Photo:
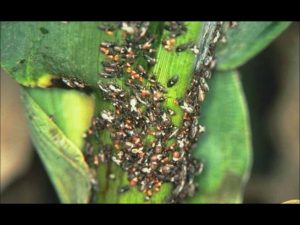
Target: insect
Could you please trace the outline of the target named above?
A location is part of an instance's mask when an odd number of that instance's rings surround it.
[[[146,79],[147,75],[145,69],[141,66],[143,65],[138,65],[137,68],[141,76],[145,77]]]
[[[173,76],[169,79],[167,83],[167,87],[173,87],[177,82],[179,78],[179,77],[180,76],[177,75]]]
[[[190,49],[195,55],[199,54],[200,51],[198,47],[196,46],[198,45],[195,45],[191,48]]]
[[[76,86],[71,79],[66,78],[62,78],[62,81],[68,86],[72,88],[76,87]]]
[[[182,44],[176,47],[176,52],[181,52],[186,51],[186,50],[195,46],[195,44],[191,42],[187,42],[189,43]]]
[[[100,72],[99,75],[105,78],[111,78],[115,77],[115,74],[103,72]]]
[[[128,185],[127,185],[120,187],[118,190],[118,194],[121,194],[126,192],[130,190],[130,186]]]
[[[207,83],[204,78],[201,77],[200,80],[200,85],[202,89],[206,92],[208,92],[209,91],[209,87]]]
[[[105,32],[106,34],[111,36],[112,35],[113,35],[114,30],[115,32],[116,27],[112,25],[107,24],[105,25],[106,24],[102,24],[98,26],[98,29]]]
[[[234,28],[239,24],[235,21],[229,21],[229,26],[230,28]]]
[[[163,40],[162,43],[163,45],[165,50],[170,51],[171,51],[176,42],[176,39],[174,38],[169,38],[171,39]]]
[[[148,63],[148,64],[153,65],[157,64],[156,63],[156,59],[149,56],[150,55],[144,54],[144,57]]]

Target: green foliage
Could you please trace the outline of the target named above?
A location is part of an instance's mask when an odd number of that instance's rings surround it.
[[[62,202],[87,202],[91,192],[91,174],[81,152],[83,144],[83,133],[89,127],[92,115],[110,106],[101,97],[97,90],[98,72],[102,70],[101,61],[105,58],[99,52],[99,42],[108,40],[119,42],[121,38],[121,32],[116,32],[111,36],[99,31],[97,27],[101,22],[6,22],[1,24],[1,67],[20,84],[29,87],[21,89],[26,112],[28,116],[33,141],[48,171]],[[232,202],[242,202],[242,193],[248,178],[251,165],[251,150],[248,114],[242,88],[239,82],[238,74],[233,70],[251,58],[265,47],[290,24],[286,22],[240,22],[236,28],[229,29],[225,24],[225,32],[228,43],[219,43],[216,54],[218,63],[217,70],[230,70],[223,72],[215,71],[209,84],[211,90],[207,95],[201,110],[200,123],[206,127],[206,132],[200,137],[198,145],[193,154],[204,162],[204,171],[197,179],[200,188],[198,194],[186,201],[193,203]],[[166,105],[176,111],[177,115],[172,122],[178,126],[181,122],[182,110],[169,99],[182,97],[191,80],[191,73],[196,59],[191,52],[184,53],[166,52],[160,42],[167,36],[162,31],[163,22],[151,22],[150,28],[157,33],[157,54],[158,62],[152,70],[158,75],[158,81],[165,85],[169,78],[175,74],[180,76],[177,87],[169,91]],[[116,194],[119,187],[128,184],[127,175],[115,165],[101,166],[97,172],[100,191],[97,195],[97,202],[117,203],[131,203],[144,202],[142,193],[134,189],[120,196]],[[35,87],[48,87],[53,77],[61,77],[78,78],[94,89],[91,97],[76,91],[53,89],[40,89]],[[200,32],[204,24],[198,22],[187,22],[189,32],[176,40],[176,45],[191,41],[199,41],[203,38]],[[149,203],[158,203],[163,202],[170,192],[170,185],[166,184],[158,194],[154,195]],[[117,176],[114,182],[107,178],[108,170]],[[107,134],[102,134],[102,138],[106,138]]]
[[[217,52],[217,58],[218,62],[217,69],[220,70],[225,70],[234,69],[241,65],[261,51],[269,44],[283,31],[290,25],[290,22],[239,22],[237,26],[231,29],[226,26],[225,30],[227,41],[228,42],[224,44],[220,43]]]
[[[85,161],[79,147],[83,144],[77,141],[73,141],[76,134],[82,136],[84,130],[88,128],[90,120],[91,114],[90,110],[91,106],[91,99],[73,91],[32,89],[22,88],[22,97],[29,123],[32,139],[45,166],[55,186],[61,201],[67,203],[86,203],[89,199],[91,187],[91,177],[88,166]],[[71,110],[86,112],[81,120],[76,119],[74,120],[70,114]],[[69,128],[73,122],[76,125],[73,133]],[[64,105],[69,107],[64,110]],[[62,124],[63,121],[69,122]],[[67,120],[63,117],[66,116]]]
[[[197,203],[197,202],[206,203],[237,203],[242,202],[243,196],[243,190],[248,178],[251,167],[251,142],[248,112],[242,89],[237,72],[233,71],[227,72],[216,72],[212,78],[210,83],[211,89],[203,106],[202,112],[200,117],[203,124],[208,128],[200,139],[199,143],[195,151],[195,156],[204,161],[204,168],[203,172],[198,178],[200,190],[198,194],[188,200],[188,202]]]

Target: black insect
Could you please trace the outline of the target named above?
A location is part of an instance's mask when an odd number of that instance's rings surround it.
[[[179,78],[179,77],[180,76],[176,75],[174,76],[168,80],[167,85],[167,87],[171,87],[175,85],[177,82]]]
[[[188,49],[193,48],[194,44],[195,43],[189,42],[188,43],[182,44],[176,47],[176,52],[182,52],[187,50]]]

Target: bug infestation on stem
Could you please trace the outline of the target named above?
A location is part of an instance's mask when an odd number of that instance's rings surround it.
[[[156,42],[161,43],[165,50],[179,52],[192,48],[192,52],[197,55],[200,47],[190,43],[175,46],[176,38],[189,31],[184,22],[166,22],[164,28],[169,35],[169,39],[160,41],[155,39],[155,35],[149,28],[150,22],[120,22],[119,27],[123,33],[124,41],[120,43],[115,43],[108,40],[100,43],[99,52],[107,57],[102,63],[103,70],[99,73],[101,78],[98,82],[99,88],[107,101],[111,102],[114,108],[113,110],[103,110],[99,116],[95,116],[91,129],[93,132],[87,132],[86,137],[85,155],[88,162],[97,167],[102,163],[111,161],[128,173],[128,187],[135,187],[145,194],[145,200],[150,200],[154,193],[159,191],[162,183],[173,183],[173,192],[167,201],[172,202],[181,202],[188,196],[192,196],[198,187],[194,184],[194,177],[201,173],[203,166],[201,162],[192,157],[192,149],[200,135],[206,129],[198,123],[200,104],[204,99],[204,93],[208,91],[208,86],[205,80],[208,76],[198,75],[197,71],[193,76],[192,83],[182,99],[174,100],[180,106],[184,113],[182,126],[178,127],[174,126],[171,118],[175,115],[174,111],[164,105],[168,92],[168,88],[171,88],[180,81],[180,75],[174,75],[168,80],[166,88],[156,80],[157,75],[149,72],[156,63]],[[97,149],[88,141],[95,137],[95,133],[100,134],[105,130],[109,130],[112,146],[102,143],[98,138]],[[213,44],[211,44],[211,54],[204,59],[208,62],[203,65],[209,72],[213,67]],[[121,86],[111,82],[109,78],[122,78],[125,84]],[[118,191],[118,195],[127,191],[127,186],[125,191]],[[172,145],[166,145],[167,140]],[[95,161],[90,158],[99,158]]]

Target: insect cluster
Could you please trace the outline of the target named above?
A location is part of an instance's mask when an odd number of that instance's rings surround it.
[[[100,43],[99,51],[107,58],[102,64],[103,70],[98,74],[101,78],[98,85],[105,99],[111,102],[114,108],[113,110],[103,110],[100,115],[93,118],[92,125],[85,135],[86,140],[85,157],[89,163],[97,166],[101,163],[112,161],[128,173],[128,179],[130,186],[135,187],[146,194],[145,200],[149,200],[154,193],[159,191],[163,183],[168,182],[173,183],[173,190],[169,202],[180,202],[188,196],[192,196],[197,188],[194,182],[195,176],[201,173],[203,167],[202,163],[192,157],[191,150],[201,133],[205,131],[204,127],[199,124],[198,119],[200,103],[204,101],[205,94],[209,89],[205,79],[210,79],[210,72],[214,66],[213,50],[218,39],[210,44],[209,50],[201,66],[201,70],[196,70],[193,76],[192,83],[183,98],[175,100],[184,112],[182,126],[178,127],[174,126],[171,119],[175,114],[172,110],[167,108],[164,104],[168,90],[156,80],[156,75],[147,73],[156,62],[155,47],[159,40],[152,34],[148,22],[123,22],[118,24],[116,29],[111,26],[99,28],[109,35],[117,29],[121,29],[125,40],[122,44],[107,41]],[[164,28],[169,34],[170,39],[162,41],[166,50],[171,50],[175,44],[176,38],[186,32],[187,28],[183,22],[167,22]],[[92,137],[97,137],[103,130],[108,130],[112,141],[112,145],[101,143],[95,148],[91,141]],[[179,46],[175,49],[178,52],[193,48],[198,50],[195,54],[199,54],[199,47],[189,43],[184,46]],[[167,82],[167,87],[172,88],[180,78],[176,75]],[[111,81],[111,78],[119,78],[125,83],[122,87]],[[122,192],[129,190],[126,186]]]

